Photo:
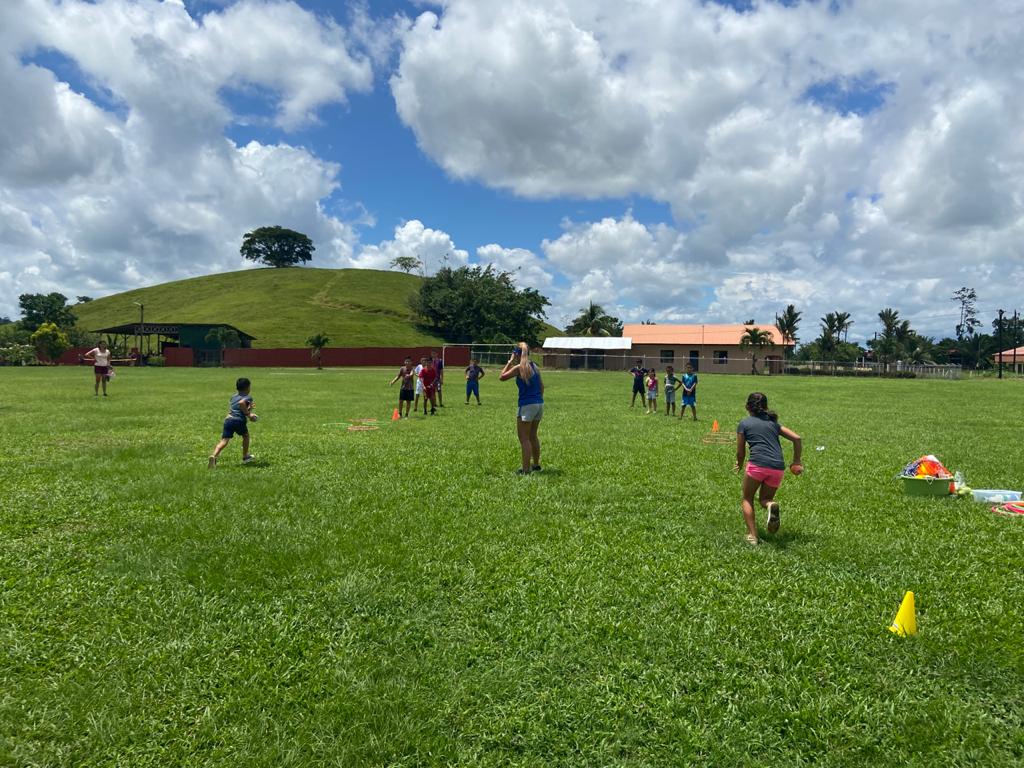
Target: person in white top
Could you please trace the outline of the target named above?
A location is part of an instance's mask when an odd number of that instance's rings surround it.
[[[107,397],[107,384],[110,374],[112,353],[104,341],[99,341],[97,347],[87,352],[83,359],[94,363],[94,367],[95,383],[94,396],[98,396],[102,384],[103,396]]]

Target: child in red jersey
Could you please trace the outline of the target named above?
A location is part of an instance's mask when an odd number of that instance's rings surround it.
[[[436,411],[437,373],[432,360],[428,358],[424,361],[422,369],[419,374],[419,378],[423,388],[424,415],[427,415],[427,403],[430,402],[430,414],[435,415]]]

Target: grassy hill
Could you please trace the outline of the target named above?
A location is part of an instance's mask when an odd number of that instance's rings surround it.
[[[323,330],[331,339],[331,346],[415,346],[439,344],[442,340],[417,328],[408,306],[408,300],[419,288],[421,277],[391,271],[306,268],[265,268],[210,275],[133,290],[73,306],[81,327],[88,330],[138,321],[140,308],[132,302],[144,303],[146,322],[167,322],[228,323],[256,337],[254,347],[304,347],[306,337]]]

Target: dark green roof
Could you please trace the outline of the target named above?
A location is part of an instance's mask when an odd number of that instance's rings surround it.
[[[94,333],[100,333],[132,335],[149,335],[156,334],[173,338],[179,336],[182,329],[199,329],[228,328],[237,332],[240,338],[254,339],[257,338],[229,324],[223,323],[131,323],[93,330]]]

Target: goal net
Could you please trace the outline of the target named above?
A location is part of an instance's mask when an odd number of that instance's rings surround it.
[[[508,361],[514,345],[510,343],[497,344],[485,343],[476,343],[472,344],[445,344],[442,349],[442,359],[446,367],[451,366],[468,365],[471,359],[476,359],[481,366],[502,366]]]

